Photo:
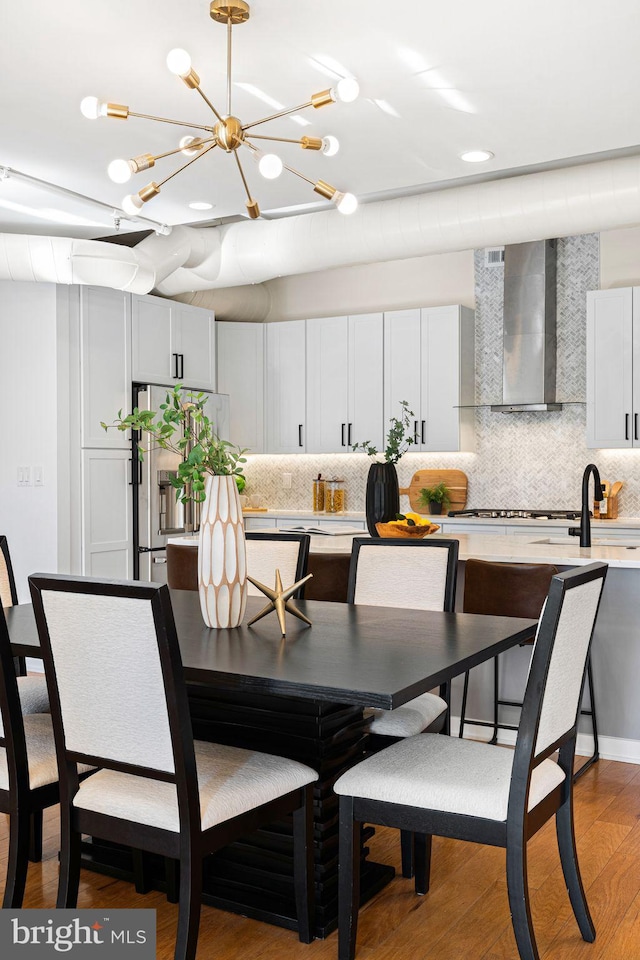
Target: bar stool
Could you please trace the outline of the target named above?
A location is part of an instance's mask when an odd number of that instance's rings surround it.
[[[464,612],[492,615],[538,619],[548,592],[551,579],[558,571],[554,565],[548,564],[503,563],[470,559],[466,561],[463,607]],[[575,780],[600,758],[591,659],[590,654],[587,663],[587,681],[591,708],[581,709],[581,714],[591,717],[595,751],[574,776]],[[517,726],[499,721],[499,706],[522,707],[522,701],[500,699],[499,676],[499,658],[495,657],[494,665],[493,734],[489,743],[496,743],[499,729],[516,731]],[[463,737],[465,725],[487,726],[486,721],[467,719],[466,712],[469,676],[467,671],[464,678],[459,737]],[[525,643],[533,643],[533,635]]]

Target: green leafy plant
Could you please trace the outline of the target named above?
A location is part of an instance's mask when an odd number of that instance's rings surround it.
[[[450,504],[450,493],[449,489],[444,482],[442,482],[433,487],[427,488],[422,488],[419,492],[419,500],[420,504],[427,507],[432,503],[441,503],[444,509],[448,511]]]
[[[104,429],[132,430],[141,461],[149,450],[160,448],[182,456],[176,475],[169,478],[172,485],[176,490],[176,498],[185,503],[191,500],[202,503],[205,499],[205,483],[207,475],[233,476],[244,481],[242,464],[246,463],[246,450],[218,437],[205,410],[207,395],[203,393],[183,393],[181,384],[177,384],[166,396],[158,411],[135,409],[131,414],[123,418],[121,409],[112,424],[100,423]],[[147,446],[142,442],[145,435],[149,442]]]
[[[385,461],[395,464],[408,450],[411,445],[415,443],[415,437],[411,428],[411,420],[415,415],[409,408],[408,401],[400,401],[401,412],[400,417],[391,417],[389,421],[390,425],[386,440],[386,446],[382,454]],[[370,456],[378,456],[379,452],[375,446],[369,441],[352,444],[352,450],[364,452]]]

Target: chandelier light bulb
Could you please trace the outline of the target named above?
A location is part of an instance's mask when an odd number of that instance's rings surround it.
[[[136,194],[125,196],[122,202],[122,208],[125,213],[130,216],[138,216],[143,206],[143,200]]]
[[[167,56],[166,61],[167,66],[170,72],[180,77],[187,76],[190,72],[192,63],[191,58],[187,51],[181,48],[176,48],[171,50]]]
[[[81,101],[80,108],[82,115],[88,119],[96,119],[102,116],[106,116],[107,108],[107,104],[101,101],[96,97],[92,96],[88,96]]]
[[[322,138],[322,145],[321,152],[325,155],[330,157],[335,155],[338,153],[340,146],[339,142],[336,137],[329,135]]]
[[[359,84],[355,78],[342,78],[332,90],[333,99],[347,103],[355,101],[359,95]]]
[[[133,172],[132,165],[129,160],[121,159],[115,159],[109,164],[107,172],[110,179],[114,182],[120,184],[128,182],[131,178]]]
[[[283,167],[283,161],[275,154],[263,154],[259,160],[258,167],[260,174],[267,179],[276,179],[282,173]]]
[[[345,215],[350,215],[354,213],[358,206],[358,199],[351,193],[342,193],[337,190],[333,198],[332,198],[339,212]]]
[[[198,153],[202,146],[200,138],[189,136],[184,136],[179,142],[179,146],[183,154],[188,157],[194,156]],[[191,146],[195,144],[199,146]]]

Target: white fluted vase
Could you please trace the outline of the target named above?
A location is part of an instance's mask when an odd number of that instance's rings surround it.
[[[204,621],[208,626],[216,628],[237,627],[241,622],[245,611],[247,592],[245,539],[243,519],[236,482],[234,476],[208,476],[206,484],[206,496],[201,514],[198,556],[198,581],[201,610]]]

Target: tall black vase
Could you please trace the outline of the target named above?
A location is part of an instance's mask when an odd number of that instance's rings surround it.
[[[369,533],[373,537],[379,537],[375,524],[395,520],[399,510],[399,487],[396,469],[394,463],[384,462],[382,463],[373,463],[370,467],[367,479],[366,496],[366,520]]]

